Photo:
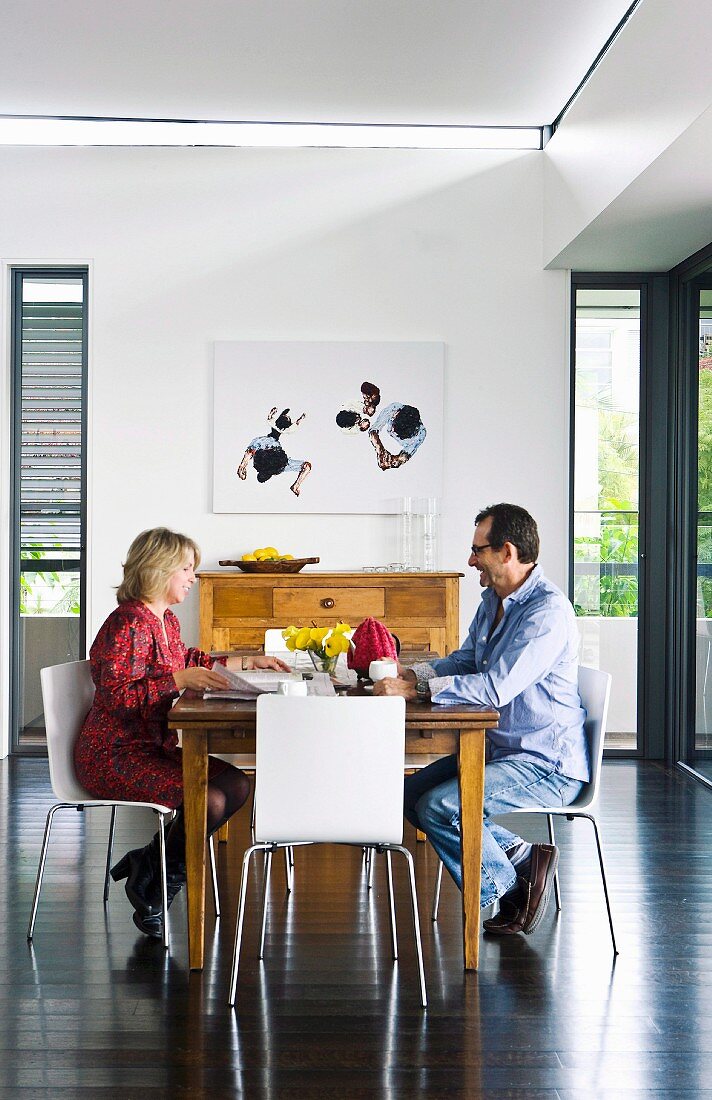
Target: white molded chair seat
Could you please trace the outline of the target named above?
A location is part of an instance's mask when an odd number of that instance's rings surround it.
[[[51,807],[47,816],[27,936],[28,942],[33,939],[35,924],[54,815],[61,809],[71,808],[80,811],[98,807],[112,809],[104,884],[104,902],[108,901],[109,869],[111,864],[117,808],[152,810],[158,815],[162,897],[163,901],[163,946],[169,946],[165,861],[165,825],[175,811],[160,803],[95,798],[84,789],[77,779],[74,764],[74,744],[93,702],[95,690],[88,659],[43,668],[40,672],[51,785],[58,802]],[[214,878],[214,861],[212,845],[210,852]],[[219,915],[219,902],[216,894],[216,910]]]
[[[546,814],[550,843],[555,843],[553,818],[557,816],[573,820],[578,817],[588,819],[593,826],[614,954],[618,954],[614,931],[602,850],[597,823],[594,815],[588,812],[595,804],[599,796],[603,752],[612,677],[609,673],[580,665],[578,672],[578,685],[580,697],[587,716],[585,721],[584,730],[588,744],[592,778],[582,788],[578,796],[570,805],[510,810],[507,814]],[[443,865],[439,863],[432,908],[432,920],[437,920]],[[554,880],[555,897],[557,910],[561,910],[561,902],[558,871]]]
[[[393,956],[398,957],[390,859],[392,850],[401,853],[407,861],[410,881],[412,913],[420,982],[421,1004],[427,1004],[412,854],[403,846],[403,768],[405,737],[405,701],[399,698],[334,698],[261,695],[257,701],[256,842],[244,853],[229,998],[230,1005],[235,1004],[250,859],[258,849],[267,852],[259,957],[263,957],[267,911],[266,901],[272,853],[278,848],[297,843],[337,843],[354,845],[385,852],[387,861]]]

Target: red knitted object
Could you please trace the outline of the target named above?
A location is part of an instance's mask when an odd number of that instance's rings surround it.
[[[355,669],[360,675],[367,675],[371,661],[383,658],[397,658],[397,649],[394,637],[383,623],[370,616],[362,622],[353,633],[352,645],[347,654],[347,664],[349,669]]]

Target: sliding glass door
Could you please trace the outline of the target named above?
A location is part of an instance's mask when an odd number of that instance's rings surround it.
[[[614,673],[606,739],[606,749],[638,750],[638,686],[640,543],[640,491],[641,293],[641,287],[583,286],[574,284],[573,440],[573,527],[572,598],[579,625],[582,664]]]

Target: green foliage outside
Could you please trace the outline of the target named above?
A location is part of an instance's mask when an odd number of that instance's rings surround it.
[[[19,607],[21,615],[79,615],[80,610],[79,597],[79,575],[72,573],[60,574],[56,571],[38,570],[36,571],[21,571],[20,576],[20,592]],[[46,553],[40,550],[23,548],[22,553],[23,560],[31,559],[40,562],[46,557]]]
[[[612,411],[598,404],[599,478],[598,507],[601,513],[598,536],[577,536],[574,540],[574,558],[576,562],[635,564],[638,558],[638,511],[636,502],[638,485],[638,456],[634,432],[637,436],[637,419],[634,414]],[[712,370],[702,368],[699,373],[698,482],[698,564],[712,565]],[[608,617],[637,616],[638,578],[634,575],[602,575],[577,576],[574,605],[577,615],[598,615]],[[698,586],[698,615],[712,618],[712,577],[701,577]]]

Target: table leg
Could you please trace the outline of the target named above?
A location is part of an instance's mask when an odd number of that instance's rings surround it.
[[[228,843],[229,837],[229,821],[227,821],[217,829],[215,834],[218,842],[221,843]]]
[[[206,871],[205,860],[206,841],[208,760],[206,731],[202,730],[188,732],[184,729],[182,753],[183,761],[184,801],[186,848],[187,892],[189,947],[189,965],[192,970],[203,969]]]
[[[485,754],[485,736],[482,730],[464,730],[460,732],[458,763],[458,776],[461,810],[462,905],[463,909],[463,945],[465,970],[476,970],[478,966],[479,952],[480,893]]]

